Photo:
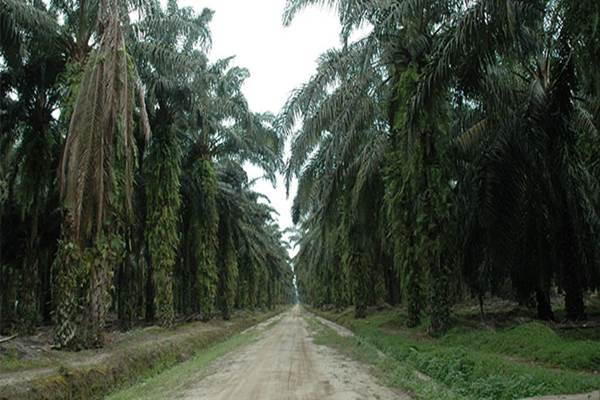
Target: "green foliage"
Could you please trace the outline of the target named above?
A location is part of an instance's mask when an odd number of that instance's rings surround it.
[[[194,168],[193,177],[195,181],[196,199],[191,206],[190,224],[194,241],[193,248],[196,272],[196,280],[200,311],[207,319],[212,317],[216,300],[219,277],[217,258],[219,215],[216,201],[217,189],[217,181],[213,166],[209,160],[198,160]]]
[[[229,218],[222,216],[221,220],[219,236],[219,252],[221,255],[221,261],[219,267],[219,301],[222,314],[225,320],[229,320],[233,309],[237,290],[238,280],[238,256],[234,245]]]
[[[357,296],[352,299],[361,317],[366,304],[375,305],[380,297],[393,304],[400,296],[408,306],[408,326],[417,326],[426,313],[431,336],[441,335],[449,326],[451,306],[459,296],[477,295],[481,300],[488,291],[525,304],[536,304],[540,319],[554,319],[550,294],[563,293],[568,320],[586,320],[584,295],[598,290],[600,252],[596,238],[598,230],[598,163],[592,160],[597,143],[598,109],[597,74],[588,69],[598,51],[597,33],[598,7],[586,2],[576,5],[569,1],[542,2],[533,7],[526,2],[478,2],[463,5],[448,1],[405,2],[399,1],[379,2],[325,1],[339,13],[344,47],[323,53],[314,76],[290,96],[280,115],[280,130],[291,137],[291,153],[287,166],[287,179],[298,178],[298,189],[294,203],[294,220],[300,224],[299,252],[295,260],[300,295],[305,302],[322,307],[331,301],[331,282],[339,282],[343,269],[328,266],[334,260],[355,269],[349,278]],[[327,232],[340,221],[346,221],[348,238],[340,258],[325,256]],[[303,8],[317,3],[310,0],[289,0],[284,17],[287,24]],[[359,40],[348,40],[364,24],[370,28]],[[576,21],[586,12],[595,17],[582,24]],[[384,205],[385,218],[377,217]]]
[[[110,284],[112,277],[113,266],[118,264],[122,259],[125,248],[122,240],[119,236],[113,235],[109,237],[101,237],[96,240],[93,248],[82,249],[74,243],[64,239],[60,242],[54,268],[57,272],[55,290],[56,307],[54,335],[56,344],[60,347],[76,349],[99,346],[103,345],[103,329],[110,302]]]
[[[600,367],[600,350],[594,340],[574,340],[561,337],[552,329],[545,324],[533,322],[497,331],[489,332],[477,330],[473,331],[467,330],[463,331],[459,329],[450,331],[440,342],[447,346],[459,346],[467,348],[474,348],[484,352],[504,354],[530,360],[552,367],[559,367],[563,369],[590,371],[597,371]]]
[[[71,62],[66,65],[64,70],[59,77],[63,91],[60,101],[61,103],[61,110],[64,110],[64,116],[62,112],[60,118],[67,124],[69,124],[71,117],[76,105],[80,88],[85,71],[85,65],[80,62]]]
[[[169,326],[173,324],[175,315],[173,300],[173,273],[179,245],[179,216],[181,204],[180,195],[181,156],[180,145],[174,132],[155,132],[146,164],[147,171],[147,206],[146,235],[151,264],[153,268],[156,293],[155,297],[157,318],[163,326]]]
[[[32,2],[13,0],[2,0],[0,3],[1,7],[0,16],[0,37],[2,37],[0,44],[5,51],[12,46],[21,42],[24,38],[23,31],[27,31],[35,29],[41,29],[47,32],[56,40],[58,25],[54,18],[46,13],[45,7],[38,3],[32,4]],[[14,55],[8,50],[9,56]]]
[[[538,341],[542,337],[548,338],[548,328],[540,324],[532,324],[506,331],[496,332],[477,330],[454,331],[437,339],[423,339],[422,332],[415,332],[385,328],[397,325],[398,315],[396,310],[368,316],[367,320],[350,320],[346,317],[329,313],[325,315],[349,327],[358,335],[353,339],[336,338],[336,342],[347,341],[340,346],[346,351],[361,352],[360,348],[373,347],[392,359],[388,362],[380,362],[377,357],[369,361],[377,363],[391,381],[412,392],[419,398],[511,399],[552,394],[589,392],[597,387],[599,382],[597,376],[574,371],[568,368],[557,370],[554,364],[539,365],[537,355],[551,353],[555,348],[553,342]],[[588,344],[584,341],[571,341],[554,335],[554,342],[579,348],[582,359]],[[522,354],[524,359],[514,359],[514,350],[523,345]],[[421,380],[415,371],[428,376],[430,380]],[[595,354],[587,354],[588,362],[593,362]],[[534,353],[529,353],[526,348]]]

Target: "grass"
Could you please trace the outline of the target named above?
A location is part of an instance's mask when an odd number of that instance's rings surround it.
[[[133,386],[132,386],[108,396],[106,400],[124,400],[143,399],[147,400],[172,398],[174,394],[180,392],[200,378],[205,371],[206,366],[216,359],[241,346],[249,343],[257,337],[256,333],[252,332],[248,332],[235,335],[226,340],[213,345],[205,349],[199,354],[189,360],[157,374],[152,372],[145,378]]]
[[[454,329],[441,339],[431,339],[425,336],[422,328],[412,329],[401,328],[404,316],[400,310],[393,309],[373,313],[365,320],[354,320],[350,311],[339,314],[328,312],[320,315],[345,325],[357,334],[353,348],[361,353],[366,346],[372,346],[392,359],[390,366],[378,367],[392,383],[412,393],[418,399],[454,398],[461,399],[515,399],[532,396],[551,394],[564,394],[588,392],[600,388],[600,375],[587,372],[596,370],[600,348],[598,344],[588,340],[578,340],[558,335],[547,326],[539,323],[531,323],[495,331],[466,326]],[[426,391],[419,388],[420,383],[415,370],[433,378]]]
[[[386,386],[408,392],[415,398],[430,400],[452,400],[465,399],[444,385],[423,376],[413,366],[390,357],[382,356],[380,350],[371,343],[358,336],[341,336],[332,329],[322,324],[313,318],[307,318],[310,327],[315,334],[314,339],[316,344],[329,346],[350,357],[363,363],[373,365],[375,374]]]
[[[14,349],[9,349],[4,353],[0,355],[0,373],[8,372],[12,372],[24,369],[39,368],[47,367],[53,365],[53,361],[48,358],[44,357],[33,359],[23,359],[18,352]]]
[[[532,322],[500,331],[465,330],[461,329],[453,330],[440,341],[447,346],[460,346],[472,348],[489,353],[498,353],[521,358],[551,367],[596,372],[600,371],[600,345],[597,341],[587,340],[575,340],[559,336],[556,332],[547,325],[537,322]]]

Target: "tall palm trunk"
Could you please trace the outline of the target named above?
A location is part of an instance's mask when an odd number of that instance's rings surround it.
[[[422,155],[417,149],[407,150],[409,140],[407,136],[408,100],[416,88],[417,76],[415,69],[411,67],[401,70],[396,67],[393,74],[394,96],[390,101],[388,116],[391,130],[390,143],[390,151],[388,155],[385,180],[386,186],[386,194],[385,198],[390,217],[394,244],[394,262],[398,271],[402,294],[407,306],[407,326],[414,327],[420,324],[423,305],[423,276],[427,266],[423,264],[419,255],[421,239],[417,230],[417,224],[419,208],[419,196],[422,186],[418,185],[419,179],[423,179],[423,166],[419,165]]]
[[[164,326],[170,326],[174,321],[173,275],[179,244],[179,240],[180,190],[181,158],[180,144],[175,134],[170,128],[170,120],[161,122],[161,129],[155,132],[147,164],[149,173],[147,197],[148,209],[146,232],[152,270],[148,272],[153,276],[153,286],[156,291],[154,299],[156,312],[159,322]]]
[[[231,222],[228,217],[224,218],[220,218],[219,237],[219,250],[221,255],[220,259],[219,278],[219,302],[223,319],[230,320],[235,300],[235,294],[237,290],[238,278],[238,269],[237,252],[235,248],[231,230]]]
[[[34,210],[30,221],[31,227],[30,237],[27,246],[27,254],[23,261],[22,271],[20,279],[20,290],[18,314],[20,319],[19,324],[20,331],[24,333],[32,333],[38,322],[39,317],[38,302],[38,293],[37,286],[39,278],[39,261],[40,254],[38,250],[39,246],[38,233],[38,215],[37,210]]]
[[[204,319],[210,319],[213,315],[219,280],[219,274],[217,264],[217,254],[219,218],[216,200],[217,190],[217,178],[211,161],[207,159],[200,159],[194,163],[193,172],[196,185],[196,194],[200,196],[191,204],[192,212],[190,217],[191,231],[192,258],[196,274],[195,290],[200,311]]]
[[[444,206],[446,201],[443,197],[444,190],[443,185],[448,183],[440,178],[441,171],[438,164],[436,148],[432,132],[425,132],[421,137],[421,148],[423,152],[422,161],[423,186],[420,191],[421,195],[421,212],[418,219],[422,222],[417,224],[417,229],[425,239],[422,243],[421,264],[428,272],[428,304],[430,319],[429,334],[438,335],[446,330],[449,322],[450,310],[449,285],[449,271],[448,264],[450,260],[444,257],[442,241],[447,240],[443,234],[443,227],[447,222],[445,218],[446,211]]]
[[[563,213],[563,229],[560,230],[562,237],[560,245],[561,251],[561,260],[562,268],[561,275],[562,287],[565,293],[564,301],[567,318],[572,321],[582,321],[587,319],[583,297],[584,293],[582,274],[583,265],[577,263],[582,259],[576,255],[580,250],[575,242],[575,238],[571,220],[574,217],[568,213],[566,208]]]

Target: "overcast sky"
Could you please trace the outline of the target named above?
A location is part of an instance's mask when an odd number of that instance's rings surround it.
[[[327,9],[312,7],[305,10],[296,17],[292,25],[288,27],[282,26],[282,15],[286,0],[180,0],[179,4],[183,6],[192,6],[199,12],[206,7],[215,11],[211,27],[213,43],[210,58],[214,60],[235,55],[235,64],[249,69],[251,75],[244,87],[244,92],[253,111],[278,113],[292,90],[308,80],[315,70],[317,57],[326,50],[339,45],[339,23],[334,13]],[[281,177],[276,188],[266,181],[257,182],[255,188],[269,197],[273,206],[279,213],[279,224],[283,228],[292,226],[290,211],[293,193],[286,199],[285,187]],[[248,167],[248,172],[251,178],[259,176],[256,170]]]

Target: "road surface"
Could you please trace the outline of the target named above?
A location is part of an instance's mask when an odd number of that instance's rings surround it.
[[[279,321],[263,328],[258,340],[221,358],[209,367],[209,374],[202,379],[188,387],[173,397],[191,400],[372,400],[409,399],[407,397],[393,392],[377,383],[376,379],[369,374],[367,367],[345,357],[325,346],[317,345],[312,340],[305,313],[300,307],[296,306],[281,317]]]

